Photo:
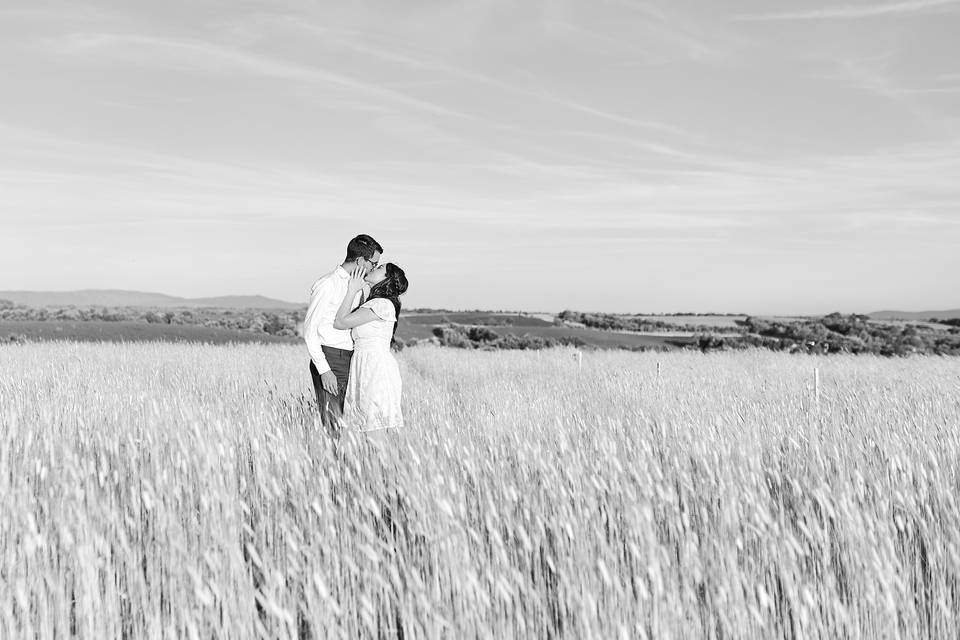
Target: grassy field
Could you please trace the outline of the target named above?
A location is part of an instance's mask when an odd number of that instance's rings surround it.
[[[580,368],[572,350],[485,353],[419,346],[400,353],[407,429],[378,442],[348,437],[335,446],[318,432],[302,349],[297,345],[86,344],[48,343],[0,346],[0,638],[109,638],[396,637],[489,638],[800,638],[958,637],[960,602],[960,438],[960,360],[943,358],[808,357],[767,352],[638,354],[614,351],[586,352]],[[813,391],[814,366],[822,377],[819,402]]]
[[[471,325],[498,326],[497,325],[520,327],[547,327],[555,325],[551,316],[531,315],[515,313],[503,313],[479,311],[475,312],[443,312],[427,313],[414,311],[403,315],[404,319],[413,324],[434,326],[449,323],[455,323]]]
[[[526,333],[547,338],[578,338],[591,347],[611,349],[620,349],[655,348],[668,350],[677,348],[676,344],[689,341],[688,337],[675,334],[659,335],[598,330],[586,328],[558,326],[548,326],[529,331],[520,331],[514,328],[496,327],[491,328],[499,334],[515,333],[520,334]]]

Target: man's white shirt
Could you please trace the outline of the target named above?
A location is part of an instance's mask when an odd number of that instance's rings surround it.
[[[322,350],[322,345],[347,350],[353,350],[353,341],[350,330],[340,330],[333,327],[336,314],[346,294],[350,275],[339,265],[335,270],[319,278],[311,287],[309,306],[304,320],[303,336],[312,360],[320,374],[331,370]],[[357,293],[351,306],[355,307],[359,301],[361,293]]]

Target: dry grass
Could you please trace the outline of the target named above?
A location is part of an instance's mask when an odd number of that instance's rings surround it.
[[[319,435],[310,403],[303,348],[295,346],[95,345],[53,344],[0,347],[0,637],[162,638],[377,637],[403,627],[406,637],[683,637],[957,637],[960,632],[960,509],[957,504],[960,410],[960,361],[940,358],[800,357],[764,352],[701,354],[586,353],[580,373],[570,351],[494,353],[418,348],[401,354],[409,430],[377,445],[348,439],[336,448]],[[812,367],[820,366],[824,390],[819,409],[812,403]]]

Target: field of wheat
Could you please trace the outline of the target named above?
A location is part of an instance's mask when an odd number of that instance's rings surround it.
[[[334,445],[318,429],[303,349],[294,345],[47,344],[0,347],[0,638],[357,638],[599,638],[958,637],[960,633],[960,360],[940,358],[809,357],[757,352],[715,354],[587,352],[579,363],[573,351],[471,352],[421,346],[400,353],[408,429],[375,442],[347,437]],[[813,368],[821,375],[819,400],[814,391]]]

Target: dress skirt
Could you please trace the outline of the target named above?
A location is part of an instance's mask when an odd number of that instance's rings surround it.
[[[398,363],[387,345],[377,344],[366,348],[362,341],[358,341],[350,365],[350,373],[345,397],[343,419],[345,428],[358,431],[370,431],[395,428],[400,428],[404,426],[401,408],[402,383]]]

